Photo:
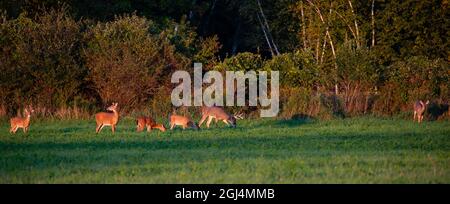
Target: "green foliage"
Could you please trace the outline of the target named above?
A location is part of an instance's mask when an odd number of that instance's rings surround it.
[[[269,1],[260,1],[271,34],[280,51],[280,55],[271,56],[256,13],[262,17],[257,1],[163,1],[157,0],[133,1],[123,0],[110,2],[106,8],[101,1],[95,0],[86,5],[81,1],[72,1],[62,4],[52,0],[40,1],[16,1],[9,3],[0,3],[1,14],[0,21],[0,115],[15,115],[25,104],[32,103],[41,108],[44,117],[63,110],[82,108],[93,112],[102,109],[104,105],[113,101],[119,102],[126,113],[140,110],[148,105],[167,111],[171,89],[170,76],[174,70],[191,70],[192,62],[202,62],[205,70],[234,71],[280,71],[281,89],[292,90],[282,101],[284,110],[283,117],[290,117],[298,114],[321,115],[325,118],[373,113],[392,115],[410,109],[411,103],[418,99],[429,99],[436,103],[436,107],[447,107],[449,98],[448,48],[448,2],[436,0],[423,2],[410,0],[400,2],[386,1],[375,1],[373,26],[371,19],[371,1],[291,1],[287,0]],[[374,45],[372,31],[375,31]]]
[[[114,21],[106,23],[99,23],[87,32],[87,46],[84,52],[84,56],[86,60],[86,65],[89,69],[89,78],[94,85],[104,104],[112,102],[118,102],[125,110],[143,105],[154,92],[158,86],[167,81],[164,75],[168,65],[177,60],[174,52],[174,48],[163,35],[150,35],[148,31],[152,29],[153,23],[144,18],[133,15],[118,16]]]
[[[193,61],[202,63],[206,68],[212,67],[218,63],[217,54],[219,50],[221,47],[220,43],[218,42],[218,38],[215,34],[215,36],[206,38],[205,39],[201,38],[201,39],[197,41],[196,46],[197,53],[193,56]]]
[[[431,59],[440,58],[447,58],[449,53],[448,48],[450,45],[449,38],[448,38],[450,25],[448,1],[436,0],[424,1],[406,0],[404,1],[399,1],[377,2],[377,8],[379,8],[376,21],[377,45],[374,50],[379,58],[380,63],[387,65],[399,59],[406,59],[413,56],[426,56]]]
[[[370,51],[366,48],[355,49],[347,45],[340,48],[337,52],[337,58],[336,62],[338,67],[338,71],[337,72],[339,77],[338,81],[345,83],[356,82],[360,83],[364,86],[368,87],[369,89],[372,88],[379,82],[380,78],[381,71],[377,65],[373,62],[372,57]]]
[[[298,51],[291,53],[285,53],[281,55],[273,57],[272,59],[265,61],[264,65],[263,70],[270,71],[280,71],[280,79],[281,85],[293,87],[300,87],[311,88],[321,82],[321,71],[315,63],[313,58],[310,52],[304,51]]]
[[[441,60],[431,60],[426,57],[419,56],[417,57],[413,57],[406,60],[399,61],[388,67],[388,79],[381,89],[379,100],[377,103],[376,111],[379,113],[384,113],[393,114],[401,110],[410,109],[416,100],[428,100],[433,99],[437,101],[449,101],[449,82],[450,76],[448,63]],[[406,102],[407,106],[404,105]]]
[[[0,67],[2,74],[1,86],[3,95],[2,102],[7,104],[18,103],[30,103],[32,102],[46,105],[52,107],[64,106],[77,95],[81,88],[82,80],[86,74],[86,70],[80,64],[80,55],[79,51],[81,44],[81,30],[79,22],[74,21],[63,7],[59,10],[54,9],[46,11],[40,15],[33,18],[29,17],[26,13],[21,14],[17,19],[11,20],[2,20],[1,54],[4,61]]]
[[[261,70],[263,64],[263,60],[259,54],[255,54],[248,52],[243,52],[245,53],[240,53],[234,56],[227,58],[220,64],[219,64],[213,68],[220,71],[249,71],[251,70],[256,71]]]

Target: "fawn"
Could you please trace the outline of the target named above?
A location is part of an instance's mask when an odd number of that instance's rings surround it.
[[[233,115],[226,112],[225,111],[222,107],[213,106],[211,107],[203,106],[201,109],[202,118],[199,122],[199,126],[201,126],[204,121],[208,118],[208,120],[206,124],[208,129],[213,118],[217,124],[218,120],[222,120],[225,124],[230,125],[233,127],[236,127],[236,120],[239,119],[243,119],[243,118],[242,114],[233,114]]]
[[[413,120],[414,122],[417,114],[417,118],[419,124],[420,123],[422,122],[425,111],[426,108],[429,103],[428,99],[425,103],[423,101],[419,100],[420,101],[416,101],[414,105],[414,113]]]
[[[98,113],[95,115],[96,121],[96,133],[98,133],[102,130],[104,126],[111,126],[112,130],[112,133],[115,133],[115,129],[119,119],[119,114],[117,110],[118,103],[114,103],[106,109],[109,111],[111,111],[114,113],[102,112]]]
[[[173,115],[169,114],[169,116],[170,130],[171,130],[177,125],[182,126],[183,130],[184,129],[188,127],[191,127],[195,129],[199,129],[198,125],[194,122],[193,122],[191,118],[183,116],[177,115]]]
[[[10,133],[11,133],[15,134],[18,129],[21,128],[22,128],[24,133],[26,133],[28,130],[30,125],[30,121],[31,115],[34,111],[34,110],[31,105],[24,109],[25,117],[26,118],[20,117],[15,117],[10,119],[10,126],[11,124]]]
[[[158,129],[163,132],[167,131],[163,124],[157,124],[155,120],[153,118],[149,117],[138,117],[136,120],[137,127],[137,131],[140,132],[144,130],[145,127],[147,130],[147,132],[149,132],[153,129]]]

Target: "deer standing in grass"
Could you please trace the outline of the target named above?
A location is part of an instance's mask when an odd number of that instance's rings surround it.
[[[33,106],[29,106],[24,109],[25,117],[26,118],[20,117],[15,117],[10,119],[10,126],[11,124],[10,133],[11,133],[15,134],[18,129],[21,128],[22,128],[24,133],[26,133],[28,131],[30,124],[31,115],[34,111],[35,110],[31,107]]]
[[[242,114],[235,114],[233,115],[228,113],[221,107],[214,106],[210,107],[204,106],[201,109],[202,118],[199,122],[199,126],[201,126],[203,122],[207,119],[208,119],[207,123],[206,124],[208,129],[213,118],[215,120],[216,124],[219,120],[224,122],[225,124],[230,125],[233,127],[236,127],[236,120],[239,119],[243,119],[243,118]]]
[[[183,129],[190,127],[195,129],[199,129],[199,127],[195,122],[194,123],[190,117],[183,116],[170,114],[169,115],[170,130],[173,130],[174,127],[178,125],[178,126],[182,126]]]
[[[417,115],[417,119],[418,123],[420,123],[422,122],[426,107],[429,103],[428,99],[425,103],[423,101],[419,100],[420,101],[416,101],[414,105],[414,113],[413,120],[414,122]]]
[[[158,129],[163,132],[167,131],[163,124],[157,124],[155,120],[153,118],[149,117],[139,117],[136,119],[137,127],[137,131],[140,132],[144,130],[145,127],[147,130],[147,132],[149,132],[153,129]]]
[[[117,110],[118,103],[114,103],[106,109],[109,111],[112,111],[112,113],[104,112],[97,113],[95,116],[96,120],[96,133],[98,133],[102,130],[104,126],[111,126],[112,129],[112,133],[115,133],[115,129],[119,119],[119,114]]]

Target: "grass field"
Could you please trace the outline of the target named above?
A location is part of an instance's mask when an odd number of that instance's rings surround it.
[[[120,120],[117,133],[113,135],[107,126],[100,135],[96,135],[94,121],[81,121],[33,122],[28,134],[24,135],[21,131],[15,135],[8,134],[9,123],[3,121],[0,126],[0,183],[450,183],[450,121],[426,122],[419,125],[405,120],[395,119],[381,119],[365,117],[359,118],[326,121],[300,120],[272,120],[239,121],[237,128],[215,127],[198,131],[178,129],[174,131],[145,133],[136,133],[133,121],[129,119]]]

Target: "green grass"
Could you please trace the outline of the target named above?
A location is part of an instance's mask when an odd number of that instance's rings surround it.
[[[120,122],[116,134],[112,135],[109,128],[104,128],[102,134],[96,135],[94,121],[45,121],[32,123],[29,134],[19,133],[15,135],[8,134],[9,124],[2,122],[0,126],[0,183],[450,183],[450,121],[415,123],[411,121],[370,118],[369,117],[327,121],[260,120],[250,121],[239,121],[238,128],[215,127],[198,131],[178,129],[174,131],[145,133],[135,133],[133,120],[124,119]]]

